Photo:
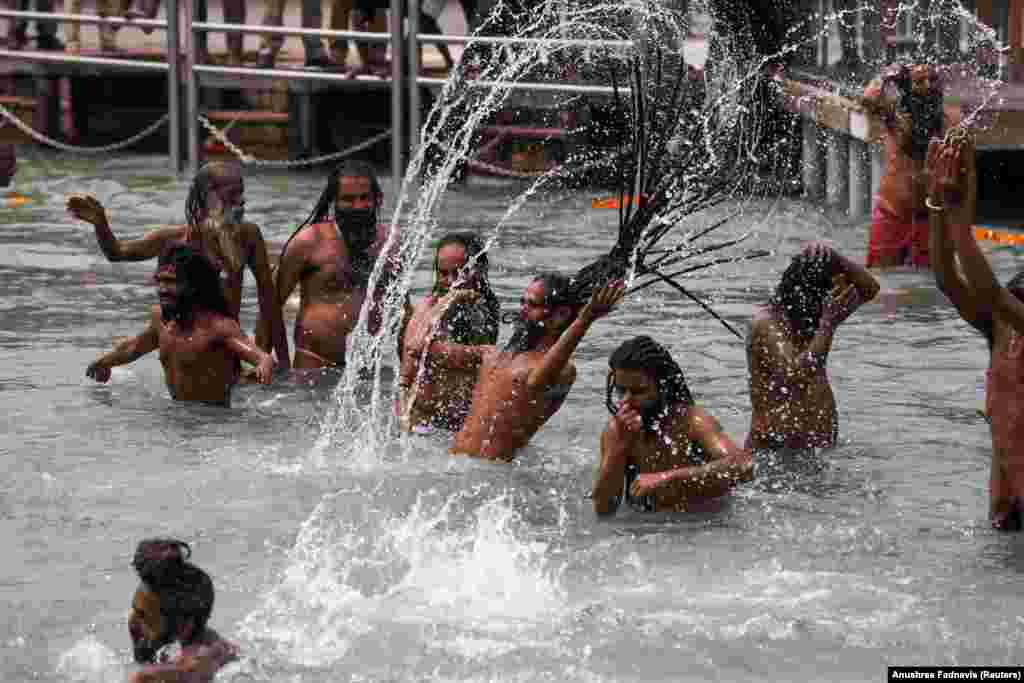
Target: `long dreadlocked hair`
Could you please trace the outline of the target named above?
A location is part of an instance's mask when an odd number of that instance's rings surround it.
[[[735,213],[702,229],[669,248],[656,248],[660,241],[685,218],[730,200],[747,181],[757,165],[729,141],[745,122],[740,116],[706,144],[693,144],[705,138],[722,102],[703,104],[688,83],[687,65],[680,55],[664,57],[660,48],[655,49],[652,57],[634,59],[630,67],[631,107],[624,106],[614,69],[611,74],[615,104],[631,118],[632,137],[629,151],[620,148],[617,159],[619,220],[617,241],[609,253],[583,268],[571,279],[570,298],[580,308],[595,290],[613,280],[624,278],[632,269],[639,281],[627,293],[632,293],[662,281],[710,313],[740,339],[742,335],[702,300],[678,282],[678,278],[715,265],[766,256],[768,251],[757,250],[729,258],[709,259],[666,273],[671,266],[738,244],[744,237],[703,245],[695,242],[733,219]],[[720,156],[714,163],[708,164],[709,149]]]
[[[784,272],[770,302],[782,312],[793,326],[798,337],[812,337],[818,327],[825,299],[832,288],[832,278],[839,271],[833,255],[818,256],[802,253],[795,256]]]
[[[612,354],[609,359],[609,371],[606,382],[606,403],[613,414],[612,390],[614,382],[614,371],[619,370],[634,370],[650,373],[655,379],[660,397],[668,404],[683,403],[688,406],[693,405],[694,401],[687,385],[683,371],[664,347],[648,336],[638,336],[623,342]]]
[[[466,262],[463,268],[477,275],[481,300],[473,304],[458,304],[448,307],[441,324],[447,329],[451,340],[459,344],[494,344],[498,339],[501,311],[499,302],[490,285],[488,276],[489,262],[483,242],[479,236],[470,232],[453,232],[445,235],[440,239],[435,249],[434,265],[435,281],[437,277],[439,252],[447,245],[461,245],[465,252]]]
[[[185,303],[219,313],[230,318],[235,318],[226,300],[218,272],[209,259],[194,247],[188,244],[177,243],[165,248],[158,258],[158,267],[171,265],[175,268],[180,293]],[[190,315],[192,311],[185,311],[182,315]],[[183,281],[186,287],[181,290]]]
[[[185,214],[188,227],[190,233],[198,233],[204,243],[217,245],[228,271],[235,274],[242,269],[242,250],[239,242],[238,225],[214,224],[208,214],[208,202],[210,185],[214,180],[233,174],[240,174],[240,167],[229,162],[217,162],[206,163],[198,170],[192,181],[186,200]]]
[[[159,596],[160,612],[169,618],[174,625],[191,618],[194,624],[193,638],[198,637],[206,626],[212,610],[215,595],[212,580],[206,572],[188,561],[191,556],[191,548],[187,543],[175,539],[155,538],[141,541],[137,547],[132,561],[132,565],[140,579],[148,588]]]
[[[291,240],[306,226],[328,221],[334,216],[334,209],[338,194],[339,181],[343,177],[365,178],[369,181],[371,193],[378,198],[383,194],[379,180],[375,171],[369,164],[356,160],[347,160],[333,168],[328,176],[325,186],[310,215],[291,234],[282,249],[281,254],[285,253]],[[367,270],[366,265],[369,260],[366,252],[356,254],[349,243],[347,235],[341,234],[349,249],[355,271]]]

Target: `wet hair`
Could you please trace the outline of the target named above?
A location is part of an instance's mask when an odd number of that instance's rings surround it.
[[[585,301],[581,301],[574,287],[573,279],[559,273],[547,272],[541,274],[534,278],[533,282],[540,282],[544,288],[544,304],[550,307],[567,306],[573,309],[574,316],[582,307]]]
[[[457,245],[464,247],[466,263],[472,273],[477,274],[478,288],[481,300],[471,304],[456,304],[449,307],[442,322],[448,332],[450,340],[459,344],[493,344],[497,341],[501,314],[499,301],[490,286],[488,275],[489,263],[483,242],[478,235],[470,232],[453,232],[442,236],[435,249],[434,266],[435,284],[439,266],[439,253],[444,246]]]
[[[913,91],[913,65],[906,63],[899,63],[890,68],[893,72],[892,80],[900,91],[896,109],[911,114],[911,140],[904,152],[916,160],[924,160],[927,155],[929,140],[940,135],[944,124],[943,97],[943,88],[941,79],[935,69],[928,65],[928,93],[916,95]]]
[[[196,227],[200,225],[207,210],[207,203],[211,181],[234,174],[241,176],[241,170],[238,165],[230,162],[210,162],[200,167],[193,179],[186,200],[186,221],[189,226]]]
[[[609,371],[606,383],[606,402],[610,410],[614,413],[611,397],[614,379],[614,371],[619,370],[627,370],[642,371],[650,374],[654,377],[658,390],[659,398],[667,404],[680,403],[692,406],[694,402],[682,370],[672,357],[666,348],[648,336],[638,336],[624,342],[609,356]]]
[[[215,596],[212,580],[206,572],[188,561],[191,556],[191,548],[187,543],[175,539],[163,538],[145,539],[138,544],[132,561],[132,565],[142,583],[159,597],[161,614],[169,619],[172,629],[186,620],[193,620],[193,638],[198,637],[205,628],[211,613]]]
[[[180,309],[184,315],[189,315],[196,306],[219,313],[230,318],[235,318],[225,298],[218,272],[209,259],[190,244],[176,243],[164,249],[158,257],[158,267],[173,266],[176,274]]]
[[[802,253],[795,256],[783,274],[769,303],[779,308],[793,326],[797,335],[801,337],[813,336],[818,327],[825,298],[832,288],[832,279],[838,270],[833,255],[817,256]]]

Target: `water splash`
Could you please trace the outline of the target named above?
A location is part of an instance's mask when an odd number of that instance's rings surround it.
[[[93,636],[89,635],[81,639],[69,650],[61,655],[56,670],[57,675],[75,683],[106,683],[127,680],[127,671],[116,652]]]

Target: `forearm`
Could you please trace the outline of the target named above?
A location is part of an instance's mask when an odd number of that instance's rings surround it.
[[[110,368],[131,363],[146,354],[148,351],[141,349],[134,339],[118,343],[113,350],[97,359],[96,364],[103,367]]]
[[[623,490],[627,452],[623,444],[607,444],[607,435],[602,436],[602,456],[596,479],[592,491],[592,497],[595,513],[599,515],[612,515],[616,512],[621,500]]]
[[[990,266],[980,249],[974,237],[971,226],[960,224],[953,224],[948,228],[952,231],[957,253],[972,295],[982,301],[996,301],[1000,291],[1001,287]]]
[[[738,483],[751,480],[751,464],[743,458],[728,458],[714,461],[705,465],[679,468],[660,473],[660,477],[665,486],[670,486],[687,497],[714,497],[725,495]]]
[[[953,251],[949,247],[949,239],[947,231],[946,211],[929,211],[929,253],[937,287],[942,291],[948,293],[958,277],[953,260]]]
[[[876,279],[865,267],[858,263],[852,261],[839,253],[834,253],[840,267],[849,277],[860,294],[863,302],[871,301],[877,294],[880,288],[879,284]]]
[[[108,220],[105,216],[96,221],[93,225],[97,241],[100,248],[106,258],[111,261],[118,261],[123,260],[123,255],[120,243],[110,227]]]
[[[532,389],[543,389],[555,382],[569,361],[573,353],[589,328],[591,322],[578,316],[559,337],[555,343],[545,354],[539,366],[530,373],[527,385]]]

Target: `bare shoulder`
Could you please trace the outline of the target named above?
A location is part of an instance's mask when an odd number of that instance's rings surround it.
[[[691,437],[704,433],[715,433],[722,430],[721,425],[716,418],[698,405],[691,405],[688,410],[686,416],[686,421]]]
[[[762,306],[757,308],[750,322],[749,335],[749,339],[759,338],[779,332],[778,322],[771,308],[767,306]]]
[[[240,324],[232,318],[218,313],[209,312],[208,323],[210,327],[217,335],[225,338],[237,336],[241,334]]]

